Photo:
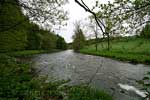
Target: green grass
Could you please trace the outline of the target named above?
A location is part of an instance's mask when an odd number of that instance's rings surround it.
[[[20,51],[16,51],[4,53],[2,54],[6,54],[10,56],[18,57],[31,56],[36,54],[47,53],[51,53],[60,51],[62,50],[55,49],[50,51],[44,50],[28,50]]]
[[[107,43],[106,41],[100,44],[99,43],[98,50],[99,51],[96,51],[94,45],[87,46],[79,51],[82,53],[88,54],[101,56],[114,58],[117,59],[124,61],[129,61],[135,63],[143,63],[150,64],[150,39],[138,38],[123,38],[125,39],[116,40],[112,40],[111,43],[111,47],[109,52],[107,49]]]
[[[113,100],[112,97],[103,91],[100,91],[96,89],[94,89],[90,87],[82,85],[78,86],[76,86],[72,87],[69,91],[68,100]]]
[[[18,51],[12,52],[7,53],[8,55],[17,57],[18,56],[28,56],[37,54],[46,53],[48,51],[42,50],[26,50],[22,51]]]

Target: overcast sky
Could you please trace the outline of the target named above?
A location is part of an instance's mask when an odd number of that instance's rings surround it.
[[[74,27],[74,22],[80,20],[82,20],[82,23],[90,14],[88,12],[84,12],[86,11],[82,8],[77,4],[76,4],[74,0],[69,0],[69,3],[65,5],[64,9],[67,10],[68,10],[69,14],[69,16],[68,14],[69,20],[67,22],[67,26],[63,28],[62,28],[59,30],[55,30],[57,34],[58,34],[65,38],[66,42],[72,42],[72,38]],[[92,4],[93,6],[96,0],[84,0],[89,7],[92,7]],[[109,0],[98,0],[102,2],[100,3],[105,3]]]

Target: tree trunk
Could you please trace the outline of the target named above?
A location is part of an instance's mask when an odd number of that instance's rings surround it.
[[[95,42],[95,48],[97,52],[98,48],[98,38],[97,29],[97,25],[96,23],[96,28],[95,32],[96,42],[95,40],[96,44]]]
[[[96,35],[96,41],[95,46],[97,52],[98,49],[98,41],[97,32]]]
[[[109,33],[105,33],[107,34],[107,45],[108,43],[107,49],[109,52],[110,48],[110,38]]]
[[[97,52],[97,46],[98,48],[97,42],[97,40],[95,46]]]

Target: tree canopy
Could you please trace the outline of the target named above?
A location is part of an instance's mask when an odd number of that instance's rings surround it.
[[[46,50],[57,49],[56,45],[57,39],[57,35],[53,32],[49,30],[44,29],[29,20],[29,18],[23,14],[20,6],[17,6],[21,4],[16,0],[2,0],[0,3],[0,49],[1,47],[0,52],[16,51],[21,50],[26,50],[24,49],[31,50],[44,49]]]
[[[63,49],[63,50],[67,49],[67,45],[63,37],[62,37],[58,35],[57,36],[57,40],[56,45],[57,49]]]
[[[128,34],[134,34],[135,32],[136,31],[141,30],[146,24],[150,22],[150,11],[149,13],[150,7],[150,1],[144,0],[134,0],[136,1],[130,0],[114,0],[114,2],[110,2],[110,0],[107,4],[103,4],[101,3],[97,0],[95,1],[95,5],[94,5],[91,10],[86,3],[85,4],[84,0],[76,0],[74,1],[78,4],[88,12],[92,14],[103,34],[103,35],[107,35],[108,33],[115,34],[125,33]],[[111,32],[105,32],[109,30]]]
[[[11,6],[18,8],[22,7],[20,11],[24,13],[27,17],[22,18],[19,22],[15,22],[10,24],[5,24],[1,23],[0,27],[4,29],[0,30],[1,32],[3,31],[7,31],[8,29],[12,29],[12,28],[17,26],[26,21],[29,20],[41,26],[42,28],[51,30],[54,25],[63,25],[67,24],[63,21],[67,20],[67,12],[63,10],[62,5],[63,5],[68,2],[67,1],[67,0],[36,0],[1,0],[0,3],[0,14],[5,16],[2,10],[3,10],[3,7],[6,6],[8,7],[8,5]],[[7,26],[7,28],[2,27],[4,26]]]

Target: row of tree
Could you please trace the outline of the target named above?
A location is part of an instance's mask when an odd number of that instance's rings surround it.
[[[32,22],[30,22],[28,18],[25,16],[24,16],[20,7],[21,6],[19,6],[15,4],[17,0],[7,0],[7,1],[11,1],[8,3],[9,2],[5,3],[5,2],[0,3],[0,52],[5,52],[23,50],[29,50],[42,49],[46,50],[57,49],[66,49],[66,43],[64,39],[60,36],[51,31],[45,30],[41,28],[37,25]],[[5,1],[6,1],[6,0],[2,0]],[[64,46],[59,46],[62,45]]]

